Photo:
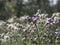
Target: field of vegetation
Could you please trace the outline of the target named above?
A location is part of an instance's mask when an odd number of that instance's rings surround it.
[[[60,0],[0,0],[0,45],[60,45]]]
[[[60,44],[60,23],[59,25],[60,21],[60,13],[59,12],[57,13],[53,13],[51,17],[48,17],[48,14],[44,14],[43,12],[43,14],[38,12],[41,10],[39,10],[31,17],[27,15],[26,16],[22,16],[19,18],[18,18],[15,16],[5,21],[6,22],[2,21],[2,23],[0,25],[0,45],[55,45]]]

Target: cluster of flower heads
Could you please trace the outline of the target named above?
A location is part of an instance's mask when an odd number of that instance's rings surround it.
[[[58,28],[57,24],[59,24],[60,20],[60,13],[53,13],[51,17],[48,17],[48,14],[43,14],[45,13],[41,14],[40,15],[40,11],[39,9],[35,15],[34,13],[32,17],[28,16],[22,16],[19,18],[13,17],[5,22],[6,23],[2,23],[0,26],[0,31],[1,31],[0,35],[0,39],[3,43],[4,39],[6,43],[7,40],[10,41],[11,40],[16,41],[17,39],[15,38],[19,38],[17,37],[22,38],[20,40],[24,41],[30,39],[31,39],[31,41],[36,43],[37,42],[38,43],[39,38],[41,38],[46,39],[44,38],[51,35],[49,34],[53,31],[52,35],[53,34],[55,34],[59,33],[55,31],[55,33],[54,30],[56,30]],[[48,38],[46,38],[50,41],[48,41],[46,42],[52,41]],[[41,36],[46,36],[44,37]],[[48,24],[48,25],[47,26],[47,24]],[[44,26],[45,26],[45,27],[44,28]],[[52,31],[51,32],[51,30],[52,30]],[[49,33],[49,31],[50,31],[50,32]],[[55,35],[53,35],[53,36],[54,36]],[[58,37],[58,36],[57,35],[57,37]],[[9,39],[7,39],[7,38],[8,38]]]
[[[51,17],[48,17],[48,14],[40,14],[38,11],[37,13],[32,16],[33,17],[26,16],[27,21],[28,20],[32,20],[31,21],[36,23],[37,20],[42,21],[44,18],[45,22],[45,23],[52,24],[59,23],[60,21],[60,13],[53,13]]]

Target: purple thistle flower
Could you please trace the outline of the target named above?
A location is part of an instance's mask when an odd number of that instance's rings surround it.
[[[38,20],[38,16],[34,15],[32,18],[33,23],[34,22]]]
[[[53,23],[55,21],[52,19],[47,20],[51,23]]]
[[[51,24],[55,23],[54,19],[50,18],[49,19],[48,17],[46,22]]]

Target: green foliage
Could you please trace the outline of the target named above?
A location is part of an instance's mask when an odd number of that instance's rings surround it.
[[[56,7],[55,8],[59,13],[60,11],[60,0],[58,0],[57,3]]]
[[[37,9],[41,9],[42,11],[42,13],[48,13],[50,17],[54,11],[55,12],[60,11],[60,7],[59,4],[60,6],[59,0],[58,1],[58,3],[56,5],[52,6],[49,5],[49,1],[47,0],[27,0],[25,3],[24,0],[4,0],[6,1],[3,0],[1,1],[0,2],[0,12],[1,14],[0,15],[3,17],[1,12],[3,11],[4,13],[4,11],[8,13],[8,15],[12,16],[17,15],[15,16],[19,17],[23,15],[27,15],[32,16],[35,12],[36,14]],[[8,16],[6,16],[7,14],[6,15],[2,14],[8,18]]]

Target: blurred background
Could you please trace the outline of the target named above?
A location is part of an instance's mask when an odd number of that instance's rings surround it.
[[[35,12],[36,14],[36,12],[39,8],[41,11],[41,13],[48,13],[50,17],[52,14],[52,13],[59,12],[60,12],[60,0],[0,0],[0,20],[6,20],[13,16],[17,16],[19,19],[20,16],[27,15],[32,16]]]

